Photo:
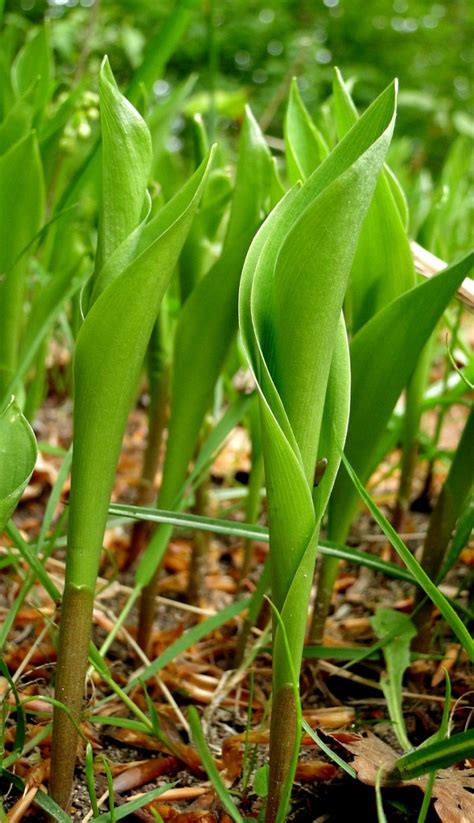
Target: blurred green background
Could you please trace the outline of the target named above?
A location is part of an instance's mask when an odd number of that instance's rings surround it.
[[[310,110],[329,94],[332,67],[337,64],[345,75],[356,78],[355,101],[364,107],[395,75],[400,79],[400,130],[433,144],[458,132],[472,132],[472,88],[474,53],[474,4],[468,0],[450,0],[444,3],[425,0],[285,0],[262,0],[100,0],[6,0],[6,13],[17,18],[20,31],[28,19],[38,23],[45,15],[53,19],[53,41],[65,75],[73,73],[86,37],[89,41],[91,70],[106,51],[120,80],[126,81],[142,60],[144,49],[176,6],[194,7],[191,21],[169,65],[164,82],[158,84],[157,91],[165,97],[169,84],[194,72],[200,75],[195,89],[206,90],[213,82],[217,91],[243,91],[259,117],[272,118],[274,129],[279,130],[283,87],[292,74],[300,75],[300,88]],[[441,147],[432,144],[437,160],[442,156]]]
[[[4,0],[9,47],[14,53],[28,37],[32,27],[48,18],[55,55],[56,100],[60,100],[81,79],[94,91],[101,59],[107,53],[121,87],[127,89],[151,46],[159,52],[164,38],[179,16],[186,19],[163,73],[146,79],[152,94],[141,107],[167,104],[175,112],[161,138],[167,153],[191,154],[186,116],[198,111],[205,115],[211,136],[218,136],[220,144],[230,142],[238,130],[245,103],[249,102],[266,133],[277,140],[273,147],[278,151],[290,78],[297,74],[302,97],[323,133],[332,127],[327,113],[334,65],[339,67],[351,83],[356,104],[364,109],[395,76],[401,81],[396,136],[391,148],[390,162],[402,181],[410,203],[411,231],[440,252],[452,252],[464,247],[470,233],[468,216],[473,212],[474,159],[471,142],[474,136],[473,85],[474,46],[474,4],[469,0],[450,0],[444,3],[427,0],[261,0]],[[444,213],[443,220],[437,219],[436,242],[428,213],[432,207]],[[452,211],[463,212],[462,233],[452,219]],[[449,240],[441,226],[453,225]]]

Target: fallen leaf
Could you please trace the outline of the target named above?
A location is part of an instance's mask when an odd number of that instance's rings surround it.
[[[356,771],[358,779],[367,785],[374,786],[377,774],[381,766],[385,767],[382,776],[381,785],[403,788],[407,786],[414,786],[425,792],[428,781],[428,776],[415,778],[401,782],[395,782],[389,773],[400,755],[373,733],[369,732],[363,736],[352,733],[336,733],[327,735],[355,757],[350,763]],[[432,797],[435,809],[443,823],[470,823],[474,818],[474,769],[459,769],[452,767],[437,772],[433,787]]]

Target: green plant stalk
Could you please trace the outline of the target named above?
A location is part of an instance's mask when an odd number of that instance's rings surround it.
[[[168,340],[168,331],[165,313],[162,306],[159,319],[155,325],[149,347],[148,362],[150,404],[148,411],[148,435],[137,499],[137,505],[142,506],[152,505],[156,497],[154,485],[156,474],[159,468],[162,443],[168,417],[171,367]],[[153,530],[152,524],[137,520],[132,529],[127,567],[133,564],[140,555],[148,542]]]
[[[234,660],[234,667],[239,668],[244,659],[247,645],[251,630],[256,625],[260,615],[265,596],[270,588],[270,559],[267,557],[260,575],[257,587],[252,597],[252,602],[247,614],[244,619],[241,631],[237,642]]]
[[[438,579],[455,525],[472,493],[474,478],[474,406],[472,406],[450,468],[449,472],[431,516],[427,534],[424,542],[421,565],[428,576],[433,580]],[[424,601],[423,593],[418,590],[414,605],[419,607],[414,616],[414,620],[418,633],[412,646],[418,651],[427,652],[430,648],[432,605],[430,600]]]
[[[401,474],[393,518],[394,528],[398,531],[402,531],[404,518],[409,507],[419,447],[418,440],[418,434],[422,411],[424,392],[427,384],[434,343],[434,335],[432,335],[422,352],[419,361],[407,387],[406,394],[406,403],[402,433],[402,449]]]
[[[445,417],[450,406],[449,397],[447,402],[440,405],[437,411],[436,421],[432,441],[432,447],[434,453],[438,444]],[[430,460],[426,472],[425,479],[421,493],[420,498],[429,500],[432,481],[435,459],[434,455]],[[449,381],[452,374],[450,360],[446,355],[445,362],[444,373],[441,381],[440,399],[446,398],[448,394]],[[463,313],[462,303],[458,305],[454,323],[451,329],[452,339],[456,341]],[[447,322],[449,330],[448,313],[446,312],[443,319]],[[454,402],[456,398],[454,396],[451,402]],[[467,375],[468,379],[473,375]],[[460,378],[461,387],[462,382]]]
[[[48,351],[49,341],[49,336],[46,335],[38,349],[33,377],[28,387],[24,411],[26,416],[29,420],[33,420],[34,416],[39,408],[42,404],[45,398],[47,373],[46,372],[46,359]]]
[[[208,532],[201,530],[196,530],[194,534],[192,548],[189,570],[188,585],[186,595],[187,602],[198,605],[204,593],[205,585],[205,578],[209,554],[210,536]],[[209,478],[207,477],[197,488],[195,492],[195,502],[193,510],[196,515],[205,515],[209,507]]]
[[[299,708],[296,701],[294,687],[289,683],[281,686],[273,697],[270,725],[270,750],[269,754],[270,764],[268,783],[269,783],[269,790],[265,815],[265,823],[270,823],[281,818],[281,808],[282,798],[287,790],[288,775],[296,770],[296,764],[299,748],[300,731],[299,726]]]
[[[252,523],[257,522],[258,517],[261,505],[260,493],[264,482],[264,464],[261,443],[261,438],[260,423],[258,415],[258,406],[253,404],[249,413],[249,426],[252,444],[251,465],[251,470],[248,488],[248,492],[245,509],[247,522]],[[246,540],[244,546],[244,554],[240,576],[240,584],[244,581],[250,571],[252,563],[253,547],[253,541]]]
[[[332,596],[339,569],[340,563],[339,559],[322,556],[320,562],[317,578],[317,593],[314,605],[312,619],[309,636],[311,643],[318,645],[323,645],[326,623],[331,604]]]

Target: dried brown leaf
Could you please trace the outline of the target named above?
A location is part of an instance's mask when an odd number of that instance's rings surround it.
[[[352,733],[339,733],[328,735],[354,756],[351,764],[356,771],[358,779],[363,783],[374,786],[378,770],[383,766],[387,776],[382,778],[382,785],[397,786],[401,788],[408,786],[414,786],[425,792],[429,777],[424,776],[396,783],[390,778],[389,773],[400,755],[375,735],[370,732],[363,736]],[[474,769],[463,769],[450,768],[437,771],[432,794],[435,809],[443,823],[470,823],[474,818]]]

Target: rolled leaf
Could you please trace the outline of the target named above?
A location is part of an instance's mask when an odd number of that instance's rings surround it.
[[[78,336],[74,363],[75,395],[74,425],[75,447],[73,462],[73,484],[71,494],[70,529],[78,548],[71,548],[71,569],[93,585],[97,571],[98,555],[101,546],[115,471],[128,414],[133,402],[144,357],[161,302],[201,196],[210,162],[208,157],[185,187],[187,202],[177,220],[163,229],[153,242],[101,293],[89,312]],[[80,549],[86,534],[89,546],[95,546],[96,556],[87,570]],[[89,459],[94,453],[94,463]]]
[[[348,369],[347,346],[344,324],[340,325],[341,310],[357,241],[393,131],[395,104],[395,85],[388,88],[300,189],[292,189],[270,215],[254,240],[246,258],[240,292],[240,324],[245,350],[259,390],[263,448],[269,516],[272,598],[283,622],[275,627],[273,645],[273,716],[284,710],[290,727],[293,713],[298,713],[292,684],[295,672],[299,672],[306,625],[306,615],[313,574],[320,517],[324,507],[313,501],[313,482],[317,456],[322,457],[321,442],[328,450],[327,426],[321,440],[323,414],[331,367],[334,379],[344,385],[340,392],[332,382],[332,399],[341,403],[341,410],[334,418],[333,441],[344,441],[347,422]],[[278,776],[270,770],[270,794],[282,794],[276,819],[283,821],[291,787],[299,743],[297,733],[287,752],[286,774]],[[339,459],[336,447],[329,452],[332,478],[337,470]],[[272,737],[277,741],[278,719],[272,722]],[[274,744],[283,747],[283,739]]]
[[[105,58],[100,72],[99,87],[101,111],[102,149],[104,157],[102,179],[102,199],[99,222],[99,237],[96,262],[96,272],[100,271],[104,261],[109,259],[111,255],[139,223],[144,203],[144,190],[147,184],[151,166],[152,156],[151,137],[147,126],[140,115],[127,99],[121,94],[116,84],[107,58]]]
[[[114,477],[127,417],[133,402],[146,350],[161,302],[201,197],[210,163],[210,155],[183,188],[161,213],[144,228],[139,222],[145,198],[151,141],[145,136],[146,126],[137,113],[119,92],[113,80],[108,64],[104,63],[101,73],[101,107],[104,132],[112,138],[115,134],[124,135],[112,149],[107,137],[103,147],[104,215],[100,228],[99,248],[111,250],[111,256],[95,279],[92,304],[78,336],[74,362],[75,399],[74,418],[74,449],[69,527],[68,570],[72,578],[89,588],[94,586]],[[130,174],[130,155],[136,158],[135,174]],[[119,266],[135,253],[136,257],[122,271]],[[128,254],[120,252],[128,242]],[[122,189],[114,190],[112,181]],[[124,240],[124,231],[130,232]],[[133,242],[129,240],[138,232]]]
[[[36,462],[37,448],[35,436],[28,422],[21,412],[13,397],[10,402],[0,415],[0,534],[13,513],[30,479]]]

